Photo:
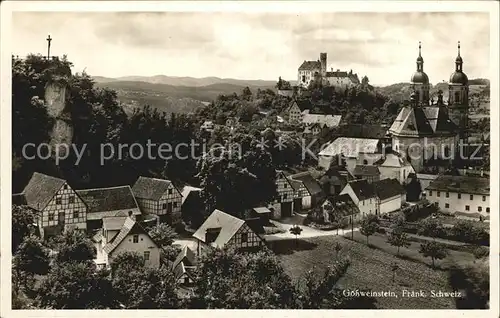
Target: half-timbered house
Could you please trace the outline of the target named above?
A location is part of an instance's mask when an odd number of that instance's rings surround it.
[[[204,248],[209,246],[217,248],[232,247],[245,250],[254,250],[264,247],[264,240],[249,227],[245,221],[216,209],[212,213],[201,226],[192,236],[198,241],[198,255],[203,252]]]
[[[78,190],[76,191],[85,203],[88,208],[87,213],[87,229],[91,231],[102,228],[103,224],[103,218],[108,217],[123,217],[132,216],[135,218],[140,218],[141,212],[131,190],[130,186],[117,186],[119,187],[101,188]]]
[[[291,216],[293,211],[294,189],[292,184],[283,171],[277,169],[276,174],[276,179],[277,197],[275,201],[271,205],[273,209],[273,213],[272,217],[278,219],[282,217],[286,217]]]
[[[145,214],[149,214],[158,215],[160,222],[165,222],[172,225],[181,222],[181,213],[182,197],[181,193],[174,185],[171,181],[162,179],[144,177],[140,176],[132,188],[132,190],[141,210]]]
[[[40,213],[38,219],[38,225],[41,237],[46,238],[61,233],[70,228],[85,230],[87,217],[87,207],[84,202],[65,180],[40,173],[35,172],[21,194],[24,198],[26,205]]]

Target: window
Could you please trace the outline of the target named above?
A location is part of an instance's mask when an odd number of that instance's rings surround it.
[[[62,198],[60,197],[56,197],[56,205],[61,205],[62,203]]]
[[[486,209],[487,214],[488,213],[490,213],[490,208],[488,206]]]
[[[432,190],[429,190],[429,196],[432,196]]]
[[[149,260],[150,256],[150,252],[148,251],[144,251],[144,260]]]
[[[440,197],[440,191],[437,191],[437,197]]]
[[[168,193],[169,195],[173,193],[173,189],[168,189]]]
[[[167,207],[167,204],[165,203],[162,204],[162,208],[164,211]]]
[[[470,210],[470,206],[468,205],[466,205],[465,208],[466,211],[469,211]]]
[[[79,211],[78,210],[74,210],[73,213],[73,218],[79,218]]]
[[[178,202],[173,202],[173,207],[176,208],[177,208],[178,204]]]
[[[473,195],[470,195],[470,200],[473,200]]]
[[[445,203],[445,208],[449,208],[449,204],[447,203]]]
[[[242,243],[246,243],[248,240],[248,233],[242,233],[241,235],[241,239]]]
[[[458,199],[461,199],[461,193],[458,193]]]
[[[486,196],[482,196],[482,200],[483,202],[486,201]]]
[[[63,187],[64,190],[68,189],[68,186],[65,184]]]
[[[482,207],[480,206],[478,206],[478,212],[482,212]]]
[[[287,200],[287,194],[283,194],[283,201]]]
[[[446,192],[446,196],[445,194],[446,198],[449,198],[449,192]]]
[[[306,80],[305,75],[303,75],[302,78],[302,82],[305,82]]]
[[[138,241],[139,237],[138,235],[133,235],[133,243],[138,243],[139,239]]]
[[[367,160],[363,160],[363,164],[366,165],[368,164],[368,161]]]
[[[287,188],[287,184],[284,184],[284,188],[286,189]]]
[[[53,221],[54,219],[54,213],[49,213],[48,218],[49,221]]]
[[[75,201],[75,197],[73,196],[69,196],[69,204],[73,204]]]
[[[458,103],[460,102],[460,92],[455,92],[455,102]]]

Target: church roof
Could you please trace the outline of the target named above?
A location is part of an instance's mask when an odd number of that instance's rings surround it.
[[[388,132],[396,136],[417,137],[430,136],[434,135],[434,131],[423,109],[423,108],[407,106],[402,108],[400,112],[390,128]]]
[[[308,71],[316,70],[320,70],[321,68],[321,62],[319,61],[304,61],[300,67],[299,66],[299,70],[310,70]]]
[[[448,115],[446,108],[442,106],[440,107],[431,106],[423,108],[425,114],[434,132],[440,134],[454,134],[458,131],[458,127],[451,120]]]
[[[468,82],[468,78],[466,74],[460,71],[455,71],[455,72],[451,74],[449,82],[452,84],[457,84],[466,85]]]

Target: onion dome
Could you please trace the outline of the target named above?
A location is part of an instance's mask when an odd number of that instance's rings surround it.
[[[429,79],[427,75],[423,70],[423,65],[424,61],[422,56],[421,55],[421,44],[419,41],[419,55],[416,62],[417,62],[417,68],[416,72],[412,75],[411,79],[411,83],[416,84],[427,84],[429,83]]]
[[[462,68],[463,66],[463,60],[461,56],[460,55],[460,42],[458,42],[458,53],[457,57],[455,61],[456,67],[455,72],[452,73],[450,77],[449,83],[452,84],[468,85],[468,78],[466,74],[464,73]]]

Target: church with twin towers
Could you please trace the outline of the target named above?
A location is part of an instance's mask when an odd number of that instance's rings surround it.
[[[463,69],[463,61],[460,51],[460,41],[457,47],[458,51],[455,61],[455,68],[451,75],[448,83],[449,97],[447,103],[443,99],[443,92],[439,90],[437,102],[431,101],[429,77],[424,70],[424,62],[421,43],[419,41],[418,56],[416,60],[416,70],[411,77],[411,90],[410,103],[403,107],[388,131],[392,141],[392,150],[409,160],[417,173],[429,166],[440,165],[448,163],[461,153],[460,146],[467,143],[467,129],[468,121],[469,91],[468,78]]]

